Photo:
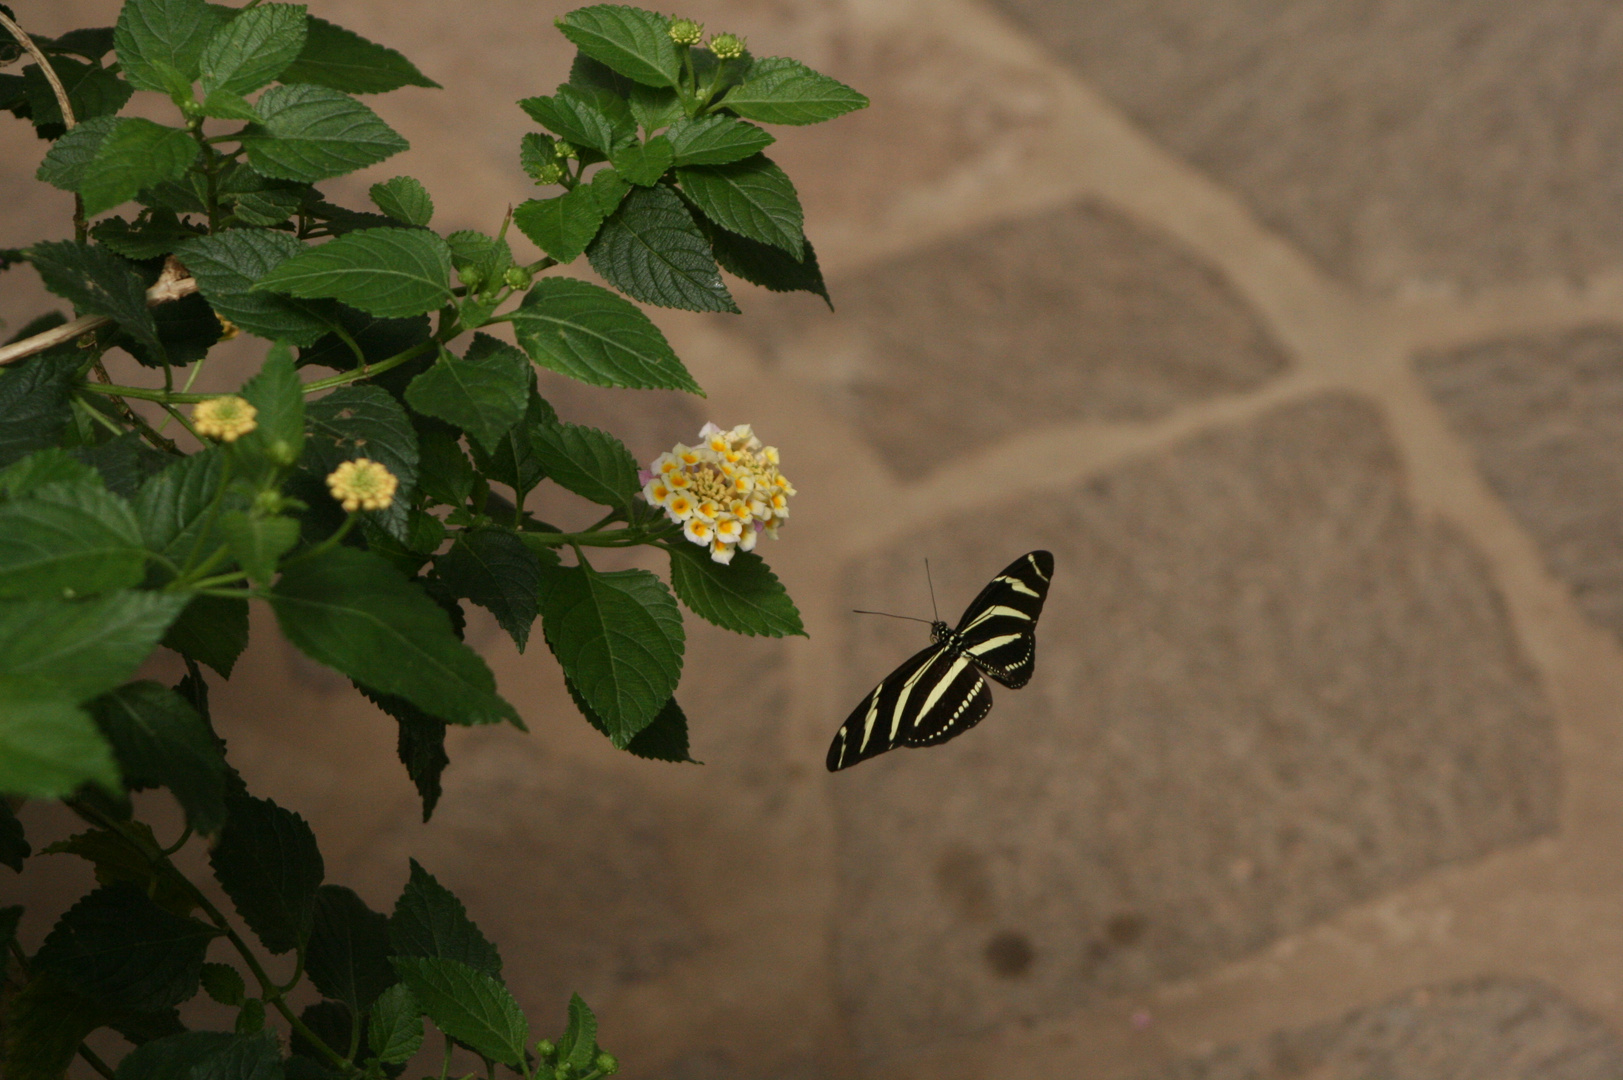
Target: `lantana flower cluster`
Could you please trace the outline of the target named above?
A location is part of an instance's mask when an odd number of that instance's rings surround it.
[[[797,491],[779,469],[779,453],[775,447],[763,445],[746,423],[725,431],[711,422],[700,430],[698,446],[677,445],[669,452],[661,455],[641,474],[645,501],[662,508],[670,520],[682,525],[685,538],[708,549],[714,562],[729,564],[737,550],[752,551],[762,534],[776,540],[778,527],[789,517],[787,499]]]

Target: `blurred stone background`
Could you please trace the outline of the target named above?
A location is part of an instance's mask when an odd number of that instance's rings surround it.
[[[618,754],[576,717],[545,650],[520,657],[488,619],[471,631],[533,729],[456,732],[440,811],[424,826],[383,716],[256,623],[256,642],[217,708],[250,785],[313,820],[334,879],[387,909],[413,855],[460,894],[504,954],[509,981],[535,1018],[559,1023],[570,990],[586,995],[631,1080],[1137,1078],[1144,1080],[1597,1080],[1623,1073],[1623,55],[1623,9],[1600,0],[693,0],[683,13],[834,74],[871,96],[873,108],[819,128],[781,130],[773,154],[797,181],[837,308],[736,285],[743,318],[654,312],[710,399],[546,384],[564,415],[617,430],[644,458],[714,421],[754,423],[800,488],[792,524],[765,553],[802,606],[811,640],[741,640],[692,620],[682,696],[703,768],[652,764]],[[570,5],[536,0],[311,0],[312,11],[402,50],[444,86],[374,99],[414,149],[327,191],[357,201],[373,180],[410,172],[433,191],[439,229],[491,228],[532,190],[515,160],[526,117],[510,103],[563,79],[570,53],[550,21]],[[1035,680],[969,736],[925,753],[898,752],[832,778],[821,769],[826,743],[859,695],[923,640],[918,626],[849,615],[852,606],[926,614],[925,557],[951,615],[1009,558],[1041,545],[1058,560]],[[0,247],[66,234],[69,201],[30,179],[44,147],[15,122],[0,129]],[[22,0],[18,14],[41,33],[112,22],[116,0]],[[29,894],[32,941],[85,879],[67,860]],[[49,302],[25,269],[0,289],[0,315],[16,325]],[[247,342],[204,377],[234,387],[263,346]],[[36,842],[70,824],[38,805],[26,811]]]

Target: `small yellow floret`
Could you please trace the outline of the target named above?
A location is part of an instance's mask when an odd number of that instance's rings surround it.
[[[193,426],[199,435],[214,438],[229,443],[256,429],[256,408],[243,398],[233,395],[227,395],[206,400],[196,405],[193,414]]]
[[[348,511],[365,510],[372,511],[385,509],[391,504],[398,485],[398,479],[383,465],[365,458],[342,462],[325,480],[334,498]]]

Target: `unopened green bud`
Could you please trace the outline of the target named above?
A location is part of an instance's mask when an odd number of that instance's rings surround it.
[[[606,1075],[612,1074],[616,1072],[618,1068],[618,1063],[616,1058],[606,1052],[602,1052],[597,1055],[594,1063],[597,1069]]]
[[[742,56],[746,48],[746,43],[744,39],[729,33],[721,33],[712,36],[709,45],[711,52],[719,59],[725,60],[734,59]]]
[[[254,509],[263,515],[270,516],[278,514],[283,506],[283,498],[279,492],[273,489],[259,491],[254,500]]]
[[[503,273],[503,281],[511,289],[523,289],[528,288],[533,279],[530,272],[520,267],[510,267]]]
[[[541,1039],[535,1045],[536,1052],[542,1059],[549,1059],[556,1053],[556,1046],[550,1039]]]
[[[703,32],[703,25],[689,18],[679,18],[672,21],[668,31],[670,39],[678,45],[691,46],[696,45],[702,40]]]
[[[457,273],[459,282],[468,288],[470,292],[476,291],[484,279],[478,268],[471,264],[458,268]]]
[[[556,184],[560,182],[565,174],[563,166],[556,162],[551,162],[535,168],[534,178],[537,183],[543,185]]]
[[[577,159],[579,155],[577,148],[565,141],[559,141],[557,145],[557,153],[560,159]]]
[[[554,1074],[555,1080],[569,1080],[573,1073],[573,1068],[567,1061],[557,1063],[553,1070]]]

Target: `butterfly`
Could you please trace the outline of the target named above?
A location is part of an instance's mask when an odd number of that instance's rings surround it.
[[[993,578],[969,605],[955,630],[939,619],[931,623],[932,644],[908,659],[866,696],[840,728],[829,749],[826,768],[832,773],[899,746],[920,747],[941,744],[970,729],[987,715],[993,700],[983,674],[1012,689],[1024,686],[1033,674],[1035,654],[1035,626],[1045,601],[1054,566],[1052,553],[1040,550],[1021,556]]]

